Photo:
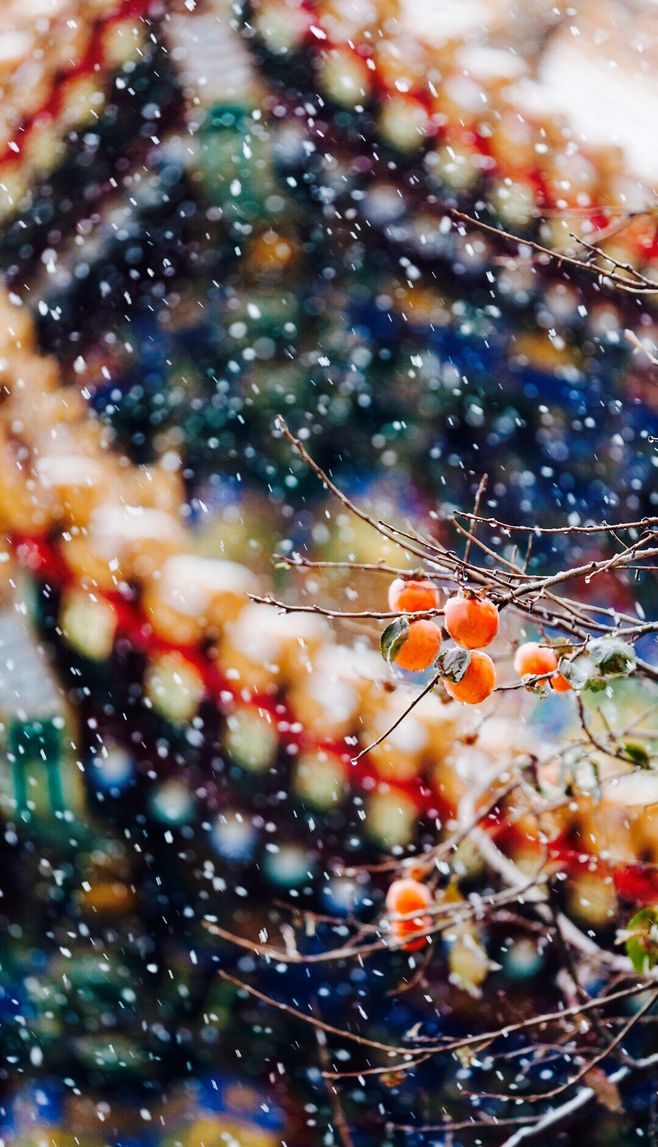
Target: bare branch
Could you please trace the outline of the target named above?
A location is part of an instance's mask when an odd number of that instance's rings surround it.
[[[604,256],[611,264],[613,270],[607,271],[586,259],[580,259],[562,252],[552,250],[532,240],[514,235],[498,227],[485,223],[474,217],[452,208],[449,213],[455,222],[465,224],[505,242],[519,245],[556,264],[559,269],[569,268],[595,279],[601,284],[609,284],[616,289],[630,294],[658,294],[658,283],[648,279],[633,269],[632,277],[621,273],[625,266],[609,256]]]

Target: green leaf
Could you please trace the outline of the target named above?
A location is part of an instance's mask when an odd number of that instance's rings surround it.
[[[605,691],[608,687],[607,682],[604,677],[596,677],[592,676],[586,682],[584,688],[591,692],[596,693]]]
[[[469,651],[457,646],[450,646],[440,653],[436,661],[436,667],[442,676],[454,682],[458,682],[462,680],[467,670],[471,660],[471,655]]]
[[[407,619],[401,616],[397,618],[387,626],[381,635],[380,640],[380,649],[385,660],[390,664],[394,662],[400,650],[405,643],[408,637],[410,627]]]
[[[558,657],[566,657],[574,652],[574,645],[565,639],[561,639],[553,643],[553,649]]]
[[[628,675],[636,668],[637,658],[633,646],[613,636],[607,636],[593,640],[588,647],[588,654],[601,675],[605,676],[612,675]]]
[[[626,952],[636,972],[643,973],[650,971],[658,961],[658,909],[647,907],[640,910],[629,922],[623,934],[626,941]]]
[[[627,742],[622,746],[625,753],[635,764],[644,769],[649,768],[650,764],[650,756],[646,749],[642,745],[631,742]]]

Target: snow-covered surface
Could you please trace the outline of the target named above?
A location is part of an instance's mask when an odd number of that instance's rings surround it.
[[[6,610],[0,613],[0,714],[25,719],[31,716],[41,718],[58,714],[63,710],[62,692],[45,655],[38,646],[30,624],[13,612]]]
[[[540,122],[547,122],[554,116],[564,116],[577,140],[595,146],[610,145],[621,147],[627,166],[639,177],[649,183],[658,182],[658,151],[652,146],[658,114],[658,5],[651,0],[639,0],[631,4],[616,0],[592,0],[574,5],[556,17],[556,9],[537,0],[509,5],[493,0],[451,0],[437,5],[433,0],[404,0],[402,7],[403,27],[408,33],[436,49],[459,38],[471,43],[467,51],[493,50],[528,58],[535,73],[512,90],[513,100]],[[532,59],[532,49],[537,49],[537,59]]]
[[[614,144],[622,148],[628,165],[639,175],[651,182],[658,181],[658,152],[654,146],[656,122],[658,118],[658,6],[645,3],[637,6],[640,12],[639,20],[617,19],[612,12],[608,21],[603,17],[590,24],[566,26],[556,35],[542,59],[537,96],[540,104],[565,114],[579,137],[591,144],[600,145]],[[609,11],[618,5],[603,5]]]
[[[411,33],[430,43],[441,45],[452,39],[460,38],[475,34],[481,35],[482,31],[494,25],[509,9],[509,4],[502,0],[449,0],[437,4],[435,0],[404,0],[401,8],[404,27]]]
[[[237,33],[235,16],[226,0],[214,0],[191,20],[188,13],[172,13],[168,22],[167,32],[171,56],[188,91],[196,91],[205,106],[216,101],[241,103],[249,102],[253,95],[255,84],[252,62],[245,44]]]

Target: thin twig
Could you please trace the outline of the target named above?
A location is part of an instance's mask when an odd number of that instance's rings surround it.
[[[410,713],[419,703],[427,695],[434,689],[441,679],[441,674],[436,674],[424,688],[416,695],[398,718],[376,739],[359,752],[356,756],[351,759],[351,764],[355,765],[368,753],[380,744],[394,732]]]
[[[619,290],[633,294],[658,294],[658,284],[634,270],[632,279],[619,273],[619,269],[623,269],[623,265],[606,255],[614,268],[610,271],[606,271],[587,260],[550,249],[532,240],[513,235],[501,228],[484,223],[477,218],[452,208],[449,212],[455,222],[465,224],[505,242],[517,244],[557,264],[559,268],[567,267],[582,273],[601,282],[609,284]]]
[[[316,1027],[315,1033],[320,1061],[323,1068],[323,1074],[325,1081],[327,1094],[331,1108],[336,1131],[343,1147],[354,1147],[354,1141],[351,1135],[338,1089],[326,1075],[331,1069],[331,1063],[328,1050],[326,1035],[322,1029]],[[314,1004],[319,1011],[317,999]]]
[[[477,490],[474,502],[474,507],[473,511],[474,515],[478,515],[482,498],[486,489],[488,481],[488,476],[485,472],[481,478]],[[472,541],[470,537],[466,543],[464,554],[464,564],[469,563]]]

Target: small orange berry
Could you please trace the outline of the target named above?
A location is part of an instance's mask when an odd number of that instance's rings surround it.
[[[563,675],[558,673],[551,679],[550,683],[553,689],[557,692],[566,692],[571,691],[572,686],[568,680]]]
[[[499,615],[496,605],[488,598],[471,598],[458,595],[450,598],[445,604],[445,624],[449,634],[457,644],[468,649],[477,649],[487,646],[498,633]]]
[[[521,676],[534,676],[542,677],[555,671],[558,665],[558,656],[553,648],[533,642],[526,642],[517,649],[514,659],[514,669]],[[571,685],[560,673],[546,681],[558,692],[565,692],[571,690]]]
[[[389,886],[386,897],[386,908],[388,912],[399,915],[405,915],[418,909],[425,908],[432,902],[432,895],[426,884],[413,877],[405,877],[395,881]]]
[[[404,878],[393,882],[388,890],[386,898],[386,908],[391,917],[391,931],[398,940],[430,926],[431,917],[421,912],[432,903],[432,895],[426,885],[413,878]],[[423,947],[427,941],[423,936],[403,945],[408,950],[415,950]],[[418,910],[420,915],[406,919],[396,919],[396,917],[405,916]]]
[[[429,581],[397,578],[391,583],[388,593],[388,603],[391,611],[408,612],[421,612],[425,610],[439,608],[439,590]]]
[[[518,647],[514,659],[514,669],[521,676],[540,676],[554,671],[557,667],[558,662],[557,657],[553,649],[535,642],[527,642]]]
[[[410,934],[427,928],[431,922],[430,916],[424,916],[410,921],[393,921],[391,925],[391,933],[398,939],[403,939]],[[407,941],[404,945],[405,950],[411,951],[423,948],[426,944],[426,937],[420,936],[413,940]]]
[[[396,664],[405,670],[417,671],[426,669],[434,662],[441,646],[441,636],[438,627],[430,620],[421,619],[411,623],[407,637],[397,654],[395,660]]]
[[[477,651],[472,652],[468,667],[462,679],[458,683],[447,678],[442,679],[444,685],[451,698],[470,704],[478,704],[487,698],[493,691],[496,679],[494,663],[488,654]]]

